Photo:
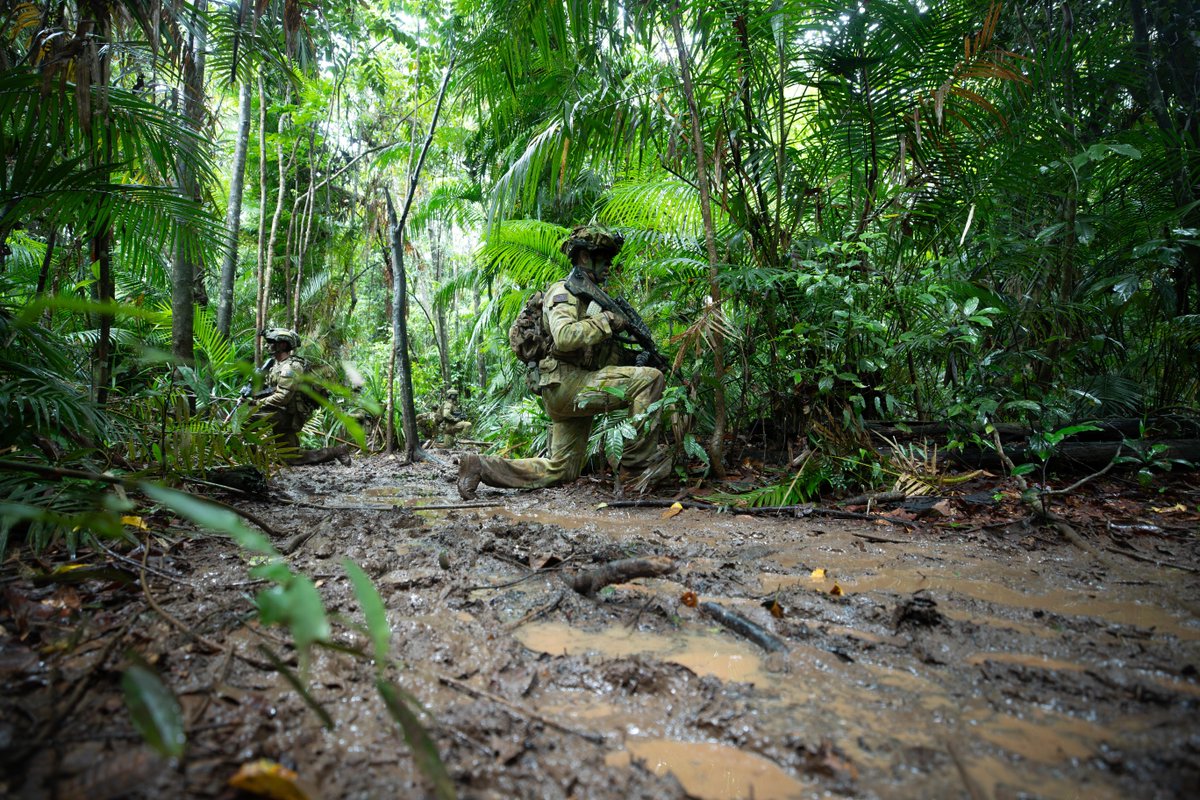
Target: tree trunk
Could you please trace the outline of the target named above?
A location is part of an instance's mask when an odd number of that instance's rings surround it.
[[[251,123],[251,87],[249,81],[243,80],[240,86],[238,125],[233,163],[231,169],[229,199],[226,217],[226,227],[229,237],[229,247],[225,254],[220,277],[217,313],[217,329],[222,336],[229,338],[231,331],[234,287],[237,269],[241,211],[244,189],[244,175]]]
[[[476,362],[477,380],[481,392],[486,392],[488,383],[488,379],[486,359],[482,347],[476,348]],[[473,304],[473,316],[477,319],[480,306],[480,296],[478,288],[474,289]]]
[[[408,216],[411,209],[419,179],[439,118],[451,75],[457,58],[452,56],[446,70],[426,137],[414,167],[409,176],[409,182],[402,212],[397,218],[390,194],[385,190],[391,233],[391,248],[395,278],[393,296],[393,351],[396,355],[401,379],[403,424],[405,436],[405,450],[409,462],[426,457],[424,452],[419,446],[412,392],[411,369],[407,339],[405,270],[403,264],[403,235]]]
[[[431,296],[430,301],[433,313],[434,331],[438,349],[440,370],[443,386],[447,387],[451,385],[451,375],[448,337],[445,308],[434,301]],[[436,228],[432,254],[434,271],[433,284],[435,288],[441,285],[442,278],[442,265],[444,253]]]
[[[694,92],[688,53],[682,33],[679,7],[677,3],[670,18],[678,54],[684,94],[691,119],[693,149],[697,164],[697,182],[709,264],[710,296],[713,306],[711,312],[714,321],[710,328],[713,357],[714,411],[714,428],[708,447],[712,472],[717,478],[724,477],[724,441],[727,425],[727,411],[724,390],[725,376],[722,298],[719,282],[719,265],[710,197],[710,188],[699,112]]]
[[[261,315],[265,273],[265,246],[266,228],[265,211],[267,199],[267,187],[266,174],[267,158],[266,135],[266,105],[263,81],[261,73],[257,79],[259,106],[259,217],[257,235],[255,281],[256,286],[255,305],[255,322],[254,357],[256,365],[262,362],[262,339],[258,334],[263,328],[264,322]]]
[[[389,223],[392,261],[394,274],[393,307],[393,356],[400,385],[400,402],[406,459],[410,464],[418,460],[420,447],[416,423],[416,416],[413,396],[411,362],[408,345],[406,272],[403,257],[403,229],[397,217],[390,193],[385,187]]]
[[[199,268],[182,232],[176,235],[173,271],[172,302],[172,353],[180,362],[190,362],[194,356],[194,337],[193,333],[195,286]],[[196,135],[200,136],[204,115],[205,32],[202,25],[197,25],[183,57],[183,115]],[[177,180],[181,195],[199,205],[202,201],[198,179],[187,163],[182,160],[177,167]],[[208,0],[199,0],[196,6],[196,16],[205,14]],[[194,143],[184,143],[184,148],[193,148]]]

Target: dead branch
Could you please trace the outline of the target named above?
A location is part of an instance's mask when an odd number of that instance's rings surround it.
[[[788,648],[782,640],[762,627],[740,615],[712,602],[703,602],[698,605],[700,610],[723,626],[751,641],[769,652],[786,652]]]
[[[492,702],[502,707],[507,711],[520,719],[537,721],[546,726],[578,737],[586,741],[600,745],[605,745],[605,739],[600,735],[574,729],[557,722],[536,712],[519,707],[501,697],[486,691],[473,687],[462,681],[440,674],[436,674],[438,681],[445,685],[474,697]]]
[[[553,611],[559,606],[564,598],[564,594],[560,592],[554,600],[529,612],[520,619],[503,627],[505,631],[510,632],[524,624]]]
[[[578,593],[588,596],[607,585],[624,582],[637,578],[661,576],[675,572],[676,567],[674,560],[664,556],[655,556],[650,558],[624,559],[610,562],[598,568],[578,573],[570,582],[571,587]]]

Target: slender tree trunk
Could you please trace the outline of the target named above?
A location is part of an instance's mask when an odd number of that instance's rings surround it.
[[[440,370],[443,386],[450,386],[451,382],[448,335],[447,330],[445,308],[430,298],[433,313],[434,331],[438,349]],[[440,239],[435,230],[432,255],[434,271],[434,287],[440,286],[442,278],[442,270],[444,254]]]
[[[194,337],[193,333],[195,288],[199,268],[181,231],[176,237],[173,269],[172,314],[172,352],[177,359],[184,362],[191,361],[194,356]],[[203,25],[196,25],[188,49],[183,56],[183,114],[193,132],[199,135],[202,127],[204,111],[205,35]],[[202,201],[198,179],[187,162],[181,159],[177,167],[177,179],[180,192],[186,198],[199,205]],[[207,0],[199,0],[196,6],[197,15],[203,15],[207,6]],[[184,148],[193,148],[194,143],[184,143]]]
[[[266,170],[267,166],[266,125],[266,113],[265,92],[262,77],[259,73],[257,80],[259,107],[259,216],[257,235],[255,279],[256,286],[255,305],[255,322],[254,355],[256,365],[262,362],[262,340],[259,334],[265,325],[262,316],[262,298],[264,294],[266,221],[264,212],[266,208],[267,196]]]
[[[35,296],[39,297],[45,293],[48,280],[50,267],[52,263],[57,238],[58,230],[57,225],[52,223],[47,237],[46,248],[41,267],[40,267]]]
[[[393,307],[393,357],[400,386],[400,398],[406,460],[411,464],[417,460],[420,447],[417,429],[412,383],[411,361],[409,352],[407,322],[407,291],[403,249],[403,229],[398,221],[390,193],[385,188],[394,276]],[[394,407],[394,399],[388,404]]]
[[[81,18],[78,37],[87,42],[84,54],[77,65],[76,82],[81,106],[90,109],[84,121],[84,132],[89,137],[92,166],[102,173],[98,176],[103,184],[109,182],[109,166],[112,161],[112,145],[107,92],[111,74],[111,48],[107,46],[111,37],[111,24],[104,6],[97,6],[97,18]],[[102,310],[97,316],[98,338],[93,351],[93,375],[94,397],[99,404],[106,404],[112,366],[112,349],[111,336],[112,314]],[[115,299],[115,284],[112,273],[111,254],[112,232],[108,225],[93,233],[89,246],[90,262],[96,265],[98,280],[92,292],[99,303],[108,303]],[[103,202],[112,202],[107,196]]]
[[[487,366],[483,348],[476,348],[476,367],[478,384],[481,392],[486,392],[488,381]],[[474,289],[473,304],[473,311],[475,312],[473,316],[477,317],[481,300],[478,288]]]
[[[226,229],[230,240],[221,269],[217,313],[217,329],[222,336],[229,337],[231,330],[234,288],[238,262],[238,245],[241,211],[244,188],[244,175],[251,124],[251,86],[249,80],[243,80],[240,85],[238,122],[233,163],[231,169],[229,199],[226,217]]]
[[[270,305],[270,292],[272,277],[274,254],[286,191],[286,173],[295,156],[295,146],[286,165],[283,156],[282,135],[284,127],[284,115],[281,115],[278,124],[279,139],[277,144],[276,155],[278,166],[278,179],[276,204],[271,224],[270,232],[264,254],[263,278],[259,300],[259,331],[265,328],[268,322],[268,313]]]
[[[446,70],[426,136],[419,155],[409,177],[409,182],[402,212],[397,218],[390,194],[385,191],[391,230],[391,246],[395,278],[393,296],[393,350],[396,356],[400,373],[403,406],[402,411],[406,453],[409,463],[425,455],[419,446],[412,392],[411,373],[407,339],[405,272],[403,262],[403,241],[406,222],[414,200],[420,175],[438,124],[449,81],[456,62],[456,57],[452,56]]]
[[[713,322],[710,328],[713,355],[714,413],[714,428],[708,447],[712,472],[718,478],[724,476],[724,441],[727,425],[727,410],[724,390],[725,376],[722,296],[719,281],[719,264],[711,206],[711,195],[699,111],[694,92],[688,53],[683,36],[678,3],[670,16],[677,50],[684,93],[692,123],[692,143],[697,165],[697,180],[706,247],[710,268],[709,275]]]

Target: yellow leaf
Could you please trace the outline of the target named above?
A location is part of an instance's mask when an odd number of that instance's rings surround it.
[[[817,568],[812,571],[811,576],[811,580],[816,581],[822,581],[826,579],[826,570],[823,568]]]
[[[607,502],[602,502],[595,506],[595,510],[601,510],[609,506]]]
[[[1156,507],[1152,506],[1150,510],[1155,513],[1160,513],[1183,512],[1187,511],[1186,506],[1182,503],[1178,503],[1173,506],[1167,507]]]
[[[147,530],[148,528],[143,518],[139,516],[122,516],[121,519],[122,524],[142,530]]]
[[[245,763],[229,781],[230,787],[271,800],[311,800],[312,796],[299,785],[298,774],[269,759],[261,759],[257,761]]]
[[[661,514],[661,519],[667,519],[676,516],[684,509],[680,502],[675,502]]]
[[[842,596],[844,593],[842,587],[838,584],[836,582],[830,590],[830,594],[834,596]]]

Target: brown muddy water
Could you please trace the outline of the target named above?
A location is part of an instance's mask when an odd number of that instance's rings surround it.
[[[316,532],[288,561],[317,580],[340,642],[365,648],[362,618],[340,561],[347,557],[364,567],[383,595],[393,633],[394,678],[426,706],[428,727],[461,797],[498,798],[997,798],[1200,797],[1200,593],[1195,572],[1138,561],[1102,550],[1092,554],[1033,528],[903,527],[858,521],[768,518],[687,510],[665,519],[661,509],[597,509],[610,488],[594,481],[538,492],[481,491],[482,508],[411,510],[457,503],[449,468],[371,458],[345,466],[297,468],[274,478],[279,491],[296,500],[352,510],[249,504],[284,536]],[[127,796],[234,797],[226,782],[242,763],[265,756],[295,769],[311,797],[424,797],[430,791],[373,688],[374,665],[345,653],[318,650],[307,670],[313,695],[336,724],[327,730],[281,676],[200,648],[132,597],[83,614],[138,614],[142,624],[127,642],[149,659],[181,698],[190,727],[188,756],[176,764],[142,769]],[[262,642],[288,653],[282,634],[255,622],[245,556],[226,541],[174,532],[178,544],[152,563],[182,581],[151,581],[161,605],[198,632],[249,654]],[[92,675],[93,689],[60,724],[51,743],[0,783],[17,797],[104,796],[97,766],[135,760],[139,748],[118,696],[116,658]],[[98,658],[84,643],[74,653],[19,673],[6,667],[0,748],[11,752]],[[565,583],[575,571],[618,559],[647,556],[673,558],[675,574],[614,585],[584,598]],[[769,653],[684,602],[689,593],[739,614],[783,639],[785,652]],[[1155,559],[1194,569],[1200,561],[1196,530],[1136,543]],[[2,655],[20,651],[8,630]]]

